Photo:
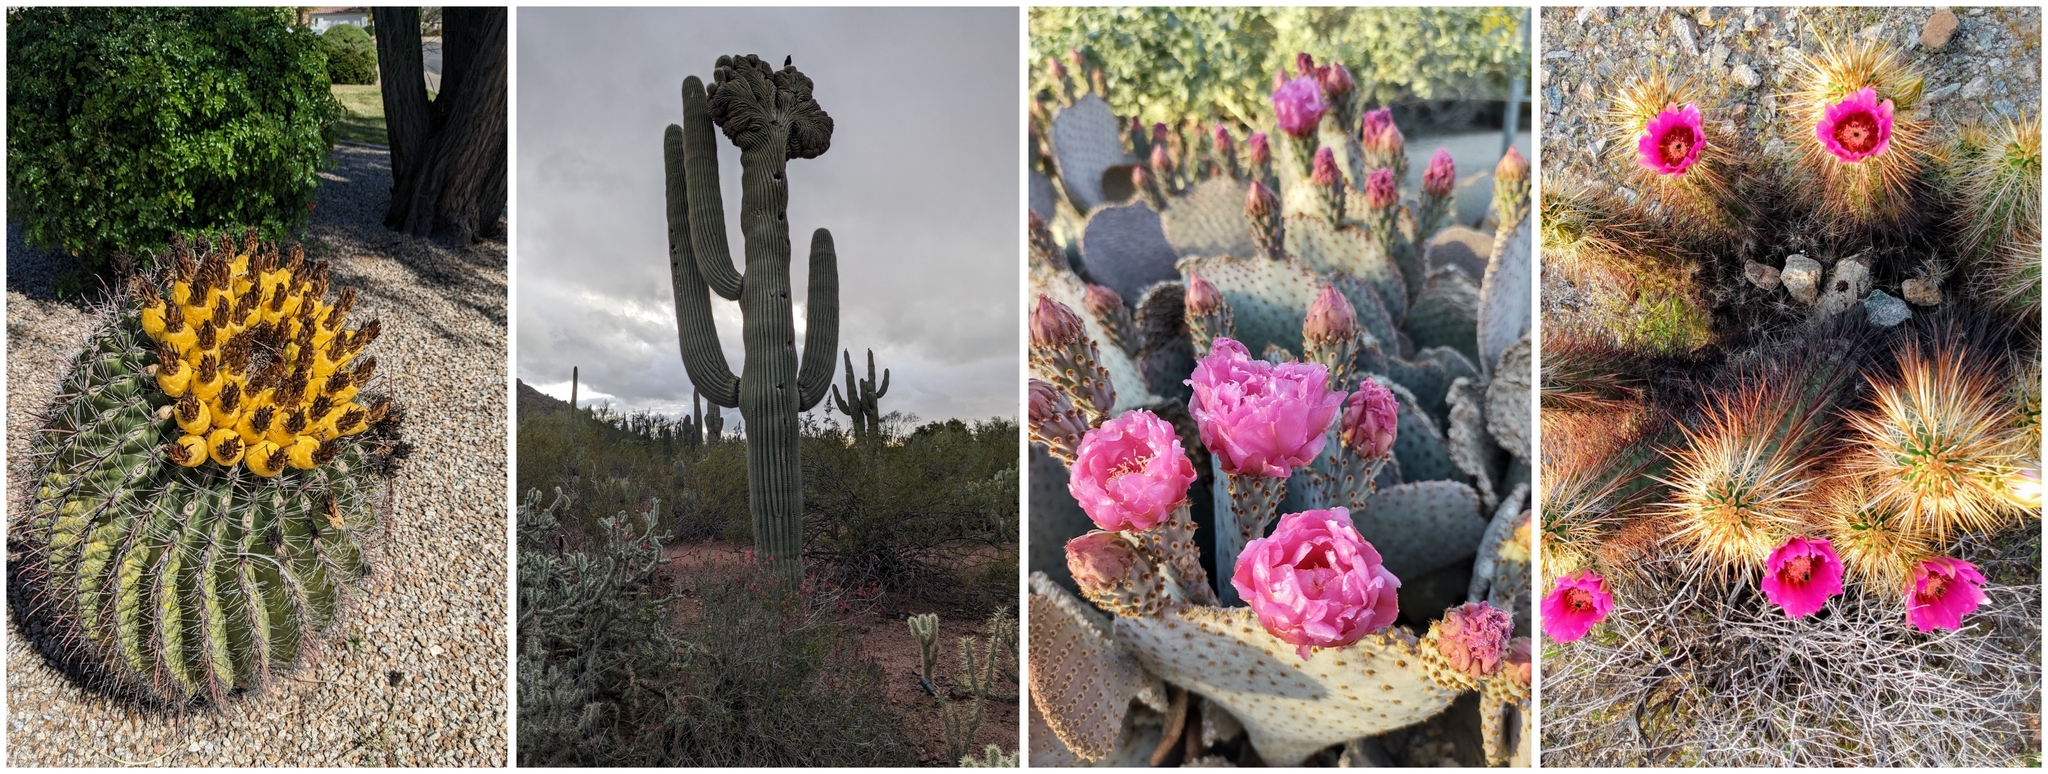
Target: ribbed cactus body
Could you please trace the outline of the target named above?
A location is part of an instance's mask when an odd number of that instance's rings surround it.
[[[876,375],[873,350],[868,350],[868,376],[864,379],[856,380],[854,367],[849,351],[843,352],[846,368],[846,396],[839,395],[837,386],[833,388],[834,401],[841,412],[849,416],[855,438],[864,442],[880,441],[882,416],[879,407],[879,400],[886,394],[889,384],[889,372],[885,368],[878,382]]]
[[[262,477],[245,466],[182,466],[169,459],[164,446],[181,433],[172,418],[157,411],[172,404],[146,369],[158,364],[133,308],[126,308],[96,335],[65,384],[49,425],[34,438],[33,450],[44,467],[33,495],[28,525],[29,563],[37,611],[47,611],[75,645],[100,661],[113,687],[174,705],[261,686],[272,672],[290,669],[344,606],[344,587],[362,578],[367,568],[356,538],[376,523],[364,448],[350,440],[329,464]]]
[[[746,425],[750,504],[757,549],[794,581],[799,573],[802,510],[797,416],[823,398],[834,369],[829,350],[837,348],[837,265],[830,232],[819,228],[812,237],[805,351],[800,365],[796,349],[787,218],[787,160],[821,155],[829,145],[832,122],[810,97],[811,82],[790,65],[774,72],[756,57],[721,57],[709,91],[692,75],[683,84],[684,125],[668,127],[665,144],[671,265],[682,354],[692,382],[713,405],[739,408]],[[717,165],[713,120],[741,150],[742,176],[741,229],[745,240],[745,273],[734,271],[727,243]],[[711,316],[707,289],[741,305],[745,370],[735,379],[726,363]]]

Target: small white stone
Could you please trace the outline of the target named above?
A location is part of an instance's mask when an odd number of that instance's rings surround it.
[[[1786,259],[1781,275],[1782,282],[1793,298],[1803,304],[1813,304],[1817,298],[1822,269],[1819,263],[1801,254],[1794,254]]]

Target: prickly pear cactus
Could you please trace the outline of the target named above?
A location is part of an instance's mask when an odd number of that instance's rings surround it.
[[[1107,104],[1061,74],[1082,69],[1077,56],[1053,75],[1060,86],[1033,110],[1034,134],[1088,156],[1051,154],[1036,172],[1085,206],[1031,214],[1032,424],[1034,470],[1031,504],[1033,552],[1033,763],[1135,765],[1221,760],[1203,753],[1242,735],[1266,764],[1295,765],[1350,742],[1441,718],[1460,694],[1481,694],[1476,754],[1499,765],[1526,743],[1528,670],[1464,658],[1471,632],[1441,640],[1434,624],[1465,620],[1462,603],[1493,605],[1489,637],[1530,626],[1528,530],[1500,526],[1525,512],[1529,477],[1531,244],[1526,163],[1511,153],[1495,174],[1497,233],[1482,278],[1454,265],[1432,266],[1424,248],[1444,225],[1456,173],[1441,153],[1416,200],[1402,201],[1388,182],[1407,152],[1389,111],[1330,110],[1315,130],[1277,142],[1287,124],[1247,135],[1240,127],[1134,123],[1097,116]],[[1319,451],[1302,450],[1281,475],[1236,473],[1199,418],[1173,430],[1192,466],[1182,479],[1190,492],[1156,525],[1110,505],[1104,476],[1163,475],[1152,457],[1099,461],[1102,448],[1161,442],[1167,416],[1188,417],[1197,362],[1219,347],[1240,347],[1270,367],[1313,368],[1361,407],[1325,424]],[[1299,652],[1241,600],[1234,578],[1239,557],[1281,519],[1333,507],[1347,509],[1353,534],[1377,551],[1379,566],[1419,592],[1400,613],[1357,639]],[[1350,87],[1340,65],[1308,63],[1302,76],[1333,98]],[[1336,155],[1309,170],[1322,137],[1339,144]],[[1122,164],[1132,169],[1128,186],[1110,184]],[[1157,277],[1162,255],[1172,259],[1173,274]],[[1103,178],[1069,179],[1083,168]]]
[[[389,418],[390,402],[363,395],[375,369],[374,358],[356,358],[377,337],[377,322],[347,328],[353,290],[329,303],[326,264],[306,264],[298,248],[258,244],[252,231],[239,247],[224,236],[195,259],[181,240],[160,281],[140,277],[85,348],[32,445],[39,471],[26,522],[32,616],[47,616],[114,691],[177,706],[255,689],[301,662],[347,606],[351,587],[369,571],[361,543],[379,524],[375,504],[383,487],[374,462],[390,449],[391,433],[372,429]]]

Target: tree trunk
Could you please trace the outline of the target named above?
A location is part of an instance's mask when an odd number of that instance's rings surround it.
[[[393,173],[392,203],[384,222],[387,227],[420,237],[443,232],[467,242],[494,235],[507,203],[508,101],[507,10],[502,7],[446,7],[443,12],[443,64],[439,95],[430,101],[426,93],[418,8],[373,8],[378,34],[376,38]]]

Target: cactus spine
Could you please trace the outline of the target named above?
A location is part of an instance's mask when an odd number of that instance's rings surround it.
[[[750,505],[757,549],[793,582],[798,578],[802,511],[797,416],[824,398],[834,369],[828,353],[838,345],[837,259],[829,231],[816,229],[811,242],[806,342],[800,365],[796,350],[790,282],[791,249],[787,221],[787,163],[790,158],[814,158],[828,150],[833,122],[811,97],[812,82],[788,63],[778,72],[753,55],[720,57],[709,89],[695,75],[685,79],[682,89],[684,124],[667,127],[664,148],[671,266],[681,352],[690,379],[714,406],[737,407],[746,423]],[[734,269],[728,246],[718,174],[714,122],[741,151],[742,177],[741,229],[745,239],[745,274]],[[735,378],[720,347],[707,290],[741,304],[745,370]]]
[[[871,348],[868,352],[868,376],[856,382],[854,365],[849,351],[843,351],[846,368],[845,376],[846,394],[842,398],[836,386],[832,387],[834,400],[840,411],[848,415],[851,421],[855,438],[862,442],[880,441],[882,427],[878,401],[885,396],[889,386],[889,372],[884,368],[879,383],[876,378],[874,355]]]

